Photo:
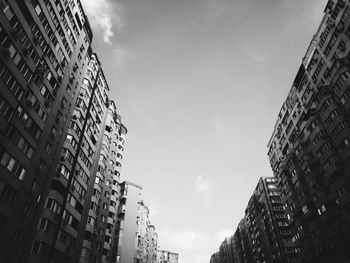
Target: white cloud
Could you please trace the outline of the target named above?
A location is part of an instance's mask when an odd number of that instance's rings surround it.
[[[162,240],[162,243],[165,243],[171,246],[174,250],[178,249],[185,250],[196,250],[206,248],[211,242],[210,243],[210,238],[206,233],[191,231],[176,232],[169,228],[167,228],[167,229],[159,231],[159,239]]]
[[[211,183],[201,176],[197,176],[196,178],[195,185],[195,192],[198,193],[206,193],[210,191],[211,189]]]
[[[138,58],[138,57],[135,52],[133,52],[126,48],[121,46],[118,46],[113,49],[112,54],[114,58],[114,66],[115,66],[117,70],[119,70],[123,69],[127,60],[137,60]]]
[[[212,182],[205,178],[201,176],[197,176],[195,181],[194,186],[195,193],[197,193],[202,199],[202,204],[205,205],[211,205],[213,202],[213,191],[214,185]]]
[[[208,263],[210,261],[210,257],[212,256],[208,255],[196,255],[195,259],[195,263]]]
[[[92,26],[93,27],[98,30],[101,30],[103,35],[103,39],[105,43],[111,44],[111,38],[114,34],[113,29],[114,26],[118,32],[122,32],[121,31],[125,24],[124,22],[122,6],[118,3],[113,3],[113,5],[107,0],[81,0],[82,3],[87,14],[89,20]]]

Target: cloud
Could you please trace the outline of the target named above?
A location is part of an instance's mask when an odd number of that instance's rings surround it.
[[[167,229],[159,231],[159,236],[160,240],[164,240],[161,242],[169,244],[174,250],[178,249],[185,250],[196,250],[205,248],[211,243],[210,240],[211,240],[209,236],[205,233],[201,232],[190,231],[176,232],[169,228],[167,228]]]
[[[207,179],[201,176],[197,176],[195,181],[194,186],[195,193],[197,193],[202,199],[202,204],[205,205],[209,205],[213,203],[213,192],[214,184]]]
[[[89,20],[92,26],[97,30],[102,31],[104,43],[111,44],[111,39],[114,35],[113,28],[114,26],[119,33],[125,25],[122,6],[114,1],[113,4],[107,0],[81,0],[82,3],[87,14]]]
[[[202,255],[196,255],[195,258],[195,263],[208,263],[210,260],[211,255],[210,257],[210,255],[206,255],[200,254]]]
[[[138,57],[135,52],[133,52],[130,50],[124,47],[120,46],[116,46],[112,51],[112,53],[114,60],[114,65],[118,71],[124,68],[125,64],[126,64],[127,60],[137,60],[138,58]]]
[[[201,176],[197,176],[196,178],[195,185],[195,192],[198,193],[208,193],[211,189],[211,183]]]

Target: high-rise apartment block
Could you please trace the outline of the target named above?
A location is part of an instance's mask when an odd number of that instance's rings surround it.
[[[7,1],[0,1],[0,114],[0,176],[0,244],[1,248],[0,262],[110,262],[112,251],[112,234],[116,227],[116,213],[119,203],[120,166],[123,155],[125,135],[127,131],[122,123],[115,104],[108,96],[109,87],[97,56],[91,51],[92,32],[79,0],[62,1],[56,0]]]
[[[148,208],[141,199],[142,186],[121,180],[121,168],[127,129],[123,124],[115,102],[109,98],[110,88],[97,55],[91,50],[92,32],[79,0],[0,0],[0,187],[0,262],[12,263],[25,262],[76,263],[157,262],[158,236],[154,226],[150,224]]]
[[[233,236],[232,247],[233,252],[234,256],[234,262],[237,263],[245,263],[252,262],[252,252],[250,248],[249,238],[245,219],[244,217],[239,223],[237,228]]]
[[[142,198],[142,187],[133,183],[125,181],[120,184],[121,197],[119,209],[117,215],[116,223],[119,230],[115,238],[118,252],[117,258],[117,262],[128,263],[128,262],[147,263],[155,263],[157,259],[157,252],[158,236],[153,225],[151,225],[149,217],[149,209],[145,204]]]
[[[280,111],[273,134],[268,144],[269,150],[268,154],[273,171],[282,193],[282,199],[291,232],[291,241],[299,255],[298,262],[348,262],[350,258],[348,247],[350,240],[350,211],[349,206],[350,186],[349,172],[350,140],[349,115],[350,111],[349,86],[350,71],[349,67],[350,27],[350,5],[348,0],[328,1],[324,12],[324,16],[320,25],[310,44],[287,98]]]
[[[276,179],[272,177],[267,178],[260,178],[260,179],[248,204],[245,215],[245,221],[247,228],[248,236],[250,240],[251,251],[253,260],[257,262],[294,262],[295,258],[293,244],[290,243],[291,238],[289,233],[287,220],[281,200],[281,194],[276,184]]]
[[[221,245],[218,254],[213,257],[218,258],[219,262],[229,263],[244,262],[295,262],[294,248],[290,241],[290,233],[288,229],[287,219],[285,214],[283,205],[281,203],[281,194],[277,186],[276,179],[272,177],[260,178],[252,196],[249,201],[245,212],[245,216],[241,221],[234,235],[225,239]],[[294,253],[289,253],[291,251]]]
[[[348,248],[350,241],[350,166],[349,162],[350,152],[350,11],[349,0],[328,0],[321,23],[309,46],[294,80],[286,100],[283,104],[268,145],[268,155],[276,182],[273,187],[277,189],[274,195],[268,182],[263,188],[269,190],[267,195],[254,194],[247,208],[244,224],[251,249],[249,249],[254,260],[245,262],[333,262],[337,263],[350,261],[350,252]],[[241,262],[244,243],[236,231],[233,246],[239,256],[237,262]],[[263,201],[262,196],[270,198]]]

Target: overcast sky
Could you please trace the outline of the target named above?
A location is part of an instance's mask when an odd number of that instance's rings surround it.
[[[94,48],[103,64],[104,71],[111,89],[111,98],[116,100],[123,122],[128,127],[127,143],[122,172],[123,178],[144,186],[144,198],[151,210],[151,218],[158,231],[160,248],[180,253],[180,263],[208,263],[211,254],[217,251],[224,237],[232,235],[244,213],[245,208],[259,177],[272,175],[267,156],[267,145],[279,110],[290,88],[310,41],[320,22],[326,0],[123,0],[82,0],[94,31]]]

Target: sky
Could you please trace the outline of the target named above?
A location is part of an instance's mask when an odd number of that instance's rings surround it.
[[[152,222],[158,231],[160,248],[180,253],[180,263],[208,263],[212,253],[216,252],[225,237],[233,235],[238,223],[243,216],[248,201],[260,177],[273,176],[267,157],[267,146],[280,108],[287,95],[311,39],[321,20],[327,0],[97,0],[81,0],[88,16],[94,32],[93,46],[100,59],[111,90],[110,97],[116,101],[124,124],[128,127],[127,141],[122,172],[123,178],[143,186],[144,201],[150,208]]]

